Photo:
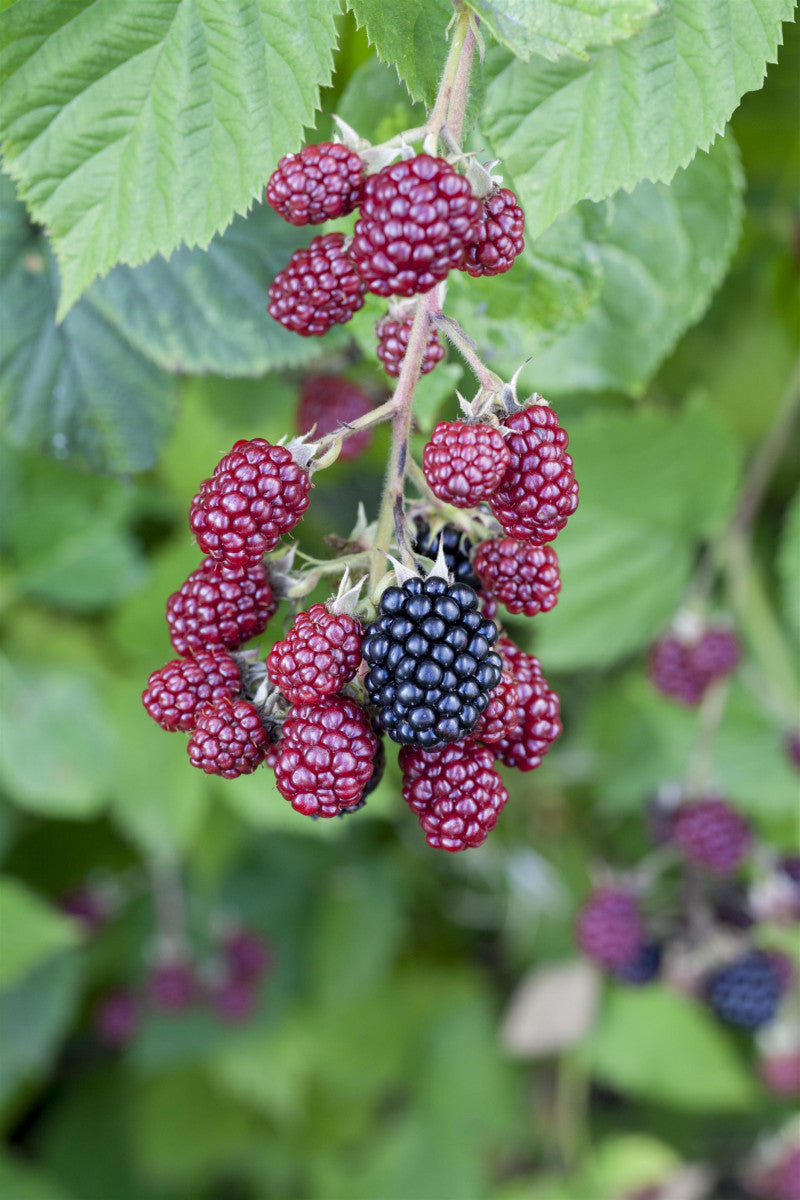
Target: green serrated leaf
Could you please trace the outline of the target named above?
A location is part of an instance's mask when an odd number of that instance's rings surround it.
[[[708,154],[700,152],[688,167],[677,172],[670,185],[641,182],[632,193],[619,192],[609,203],[610,223],[595,246],[603,280],[596,301],[587,309],[584,320],[544,349],[535,359],[537,389],[552,396],[578,391],[619,391],[638,396],[683,332],[702,316],[727,269],[740,235],[744,181],[735,144],[730,135],[716,142]]]
[[[298,246],[310,243],[312,232],[292,228],[266,205],[256,205],[246,218],[237,216],[229,228],[214,238],[206,251],[181,248],[166,260],[160,256],[136,269],[121,265],[95,284],[87,295],[94,309],[121,333],[130,344],[167,371],[187,373],[211,372],[236,376],[254,376],[278,368],[298,366],[320,352],[316,339],[305,339],[283,328],[266,311],[268,289],[277,272],[282,269]]]
[[[64,458],[80,457],[98,470],[120,473],[150,468],[176,414],[176,389],[174,381],[130,344],[114,324],[87,298],[75,306],[60,326],[54,320],[59,287],[58,273],[45,238],[29,224],[22,204],[16,199],[10,179],[0,174],[0,299],[5,317],[0,324],[0,397],[7,436],[16,445]]]
[[[585,1058],[598,1078],[622,1092],[691,1111],[734,1111],[746,1107],[752,1099],[754,1087],[752,1075],[738,1056],[734,1043],[697,1001],[656,985],[641,991],[613,990],[600,1023],[585,1049]]]
[[[539,0],[534,5],[527,0],[471,0],[471,6],[499,42],[513,51],[517,57],[527,60],[534,54],[553,60],[567,54],[585,57],[587,49],[616,43],[636,33],[659,8],[654,0]]]
[[[6,989],[19,982],[34,968],[58,952],[77,945],[80,939],[75,922],[53,909],[37,894],[17,879],[8,876],[0,878],[0,927],[2,931],[3,953],[0,959],[0,988]]]
[[[359,27],[364,27],[382,62],[395,66],[413,100],[433,104],[448,48],[445,33],[453,14],[452,4],[445,0],[347,0],[347,8],[353,12]]]
[[[311,123],[321,88],[330,80],[339,0],[230,0],[222,14],[215,0],[134,0],[124,5],[97,5],[88,0],[20,0],[0,18],[0,129],[6,163],[33,215],[51,231],[63,279],[58,316],[62,318],[93,279],[121,260],[132,265],[185,244],[204,245],[259,193],[280,155],[297,146],[303,126]]]
[[[744,93],[761,85],[768,63],[775,61],[781,38],[781,22],[792,17],[793,0],[745,0],[732,6],[712,0],[667,0],[639,33],[619,44],[595,52],[586,60],[560,60],[556,65],[534,55],[528,64],[501,51],[492,56],[487,69],[496,75],[486,90],[481,123],[492,148],[515,180],[527,218],[529,236],[537,236],[561,213],[582,199],[602,200],[622,188],[629,189],[642,180],[669,181],[677,169],[688,164],[698,149],[707,149],[724,126]]]

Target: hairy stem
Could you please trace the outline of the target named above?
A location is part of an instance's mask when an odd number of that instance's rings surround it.
[[[472,370],[482,387],[489,392],[499,392],[503,386],[503,381],[483,363],[476,352],[475,344],[454,319],[440,313],[433,317],[434,323],[460,353]]]
[[[318,452],[320,456],[337,441],[345,438],[388,420],[394,416],[398,406],[396,393],[391,399],[351,422],[341,423],[335,430],[319,439],[319,448]]]

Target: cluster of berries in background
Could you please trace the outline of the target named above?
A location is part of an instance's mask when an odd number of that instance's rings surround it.
[[[474,277],[497,275],[508,271],[524,247],[524,216],[512,191],[495,183],[485,172],[476,173],[484,194],[478,196],[471,181],[445,160],[422,152],[368,174],[369,158],[340,143],[325,142],[283,157],[269,180],[265,197],[274,210],[293,226],[315,225],[359,211],[351,237],[335,231],[315,237],[308,247],[297,250],[270,286],[268,311],[281,325],[304,336],[321,336],[337,324],[347,323],[364,305],[366,293],[393,298],[388,312],[376,324],[377,355],[390,376],[398,377],[408,344],[414,313],[401,299],[427,292],[445,280],[450,270],[460,270]],[[428,373],[445,354],[435,327],[430,327],[421,372]]]
[[[586,900],[576,919],[576,939],[584,954],[623,984],[640,986],[658,979],[682,992],[697,997],[723,1023],[755,1035],[759,1072],[766,1087],[779,1096],[800,1095],[800,1000],[796,970],[787,949],[800,924],[800,856],[779,855],[758,843],[746,819],[725,799],[717,795],[690,797],[670,791],[652,801],[648,814],[650,830],[659,844],[650,870],[646,859],[637,869],[600,881]]]
[[[121,1049],[135,1038],[148,1016],[178,1016],[192,1010],[204,1009],[226,1024],[246,1023],[256,1012],[262,986],[274,966],[274,953],[270,944],[259,932],[226,915],[224,920],[211,920],[212,934],[200,950],[162,938],[135,983],[116,984],[98,995],[92,1013],[93,1032],[100,1043],[110,1049]],[[141,888],[126,886],[121,880],[107,880],[102,883],[86,883],[61,896],[60,909],[76,920],[89,938],[98,935],[119,916],[123,908]]]

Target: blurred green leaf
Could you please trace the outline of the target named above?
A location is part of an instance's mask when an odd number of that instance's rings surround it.
[[[733,1041],[699,1002],[656,985],[640,992],[616,988],[610,992],[604,1014],[584,1049],[584,1058],[598,1079],[623,1093],[696,1112],[742,1110],[752,1101],[755,1083],[738,1055]]]
[[[371,56],[355,70],[337,104],[336,113],[363,137],[376,144],[386,141],[404,131],[425,124],[425,105],[412,103],[407,90],[400,84],[396,70]]]
[[[498,41],[524,61],[537,54],[554,61],[563,55],[576,55],[585,59],[588,48],[614,44],[627,38],[639,30],[658,9],[655,0],[594,0],[578,2],[574,0],[538,0],[534,6],[523,0],[473,0],[473,8]]]
[[[777,565],[780,578],[781,596],[785,620],[795,640],[796,649],[800,650],[800,490],[795,496],[787,512],[782,533]]]
[[[730,135],[716,142],[709,153],[698,153],[690,165],[676,173],[669,185],[642,182],[631,193],[618,192],[609,203],[610,223],[594,247],[603,279],[598,295],[579,324],[542,349],[535,359],[536,389],[551,397],[576,391],[619,391],[638,396],[681,334],[703,314],[723,277],[739,239],[744,181],[735,144]]]
[[[7,435],[16,445],[61,457],[84,458],[94,469],[122,473],[151,467],[175,414],[175,381],[144,357],[86,297],[59,326],[53,322],[59,289],[58,274],[46,239],[29,224],[23,205],[16,199],[10,179],[0,174],[0,298],[5,316],[0,328],[0,396]]]
[[[89,0],[19,0],[1,19],[5,66],[2,90],[2,131],[7,164],[35,218],[52,232],[64,281],[58,316],[63,317],[94,278],[120,261],[135,264],[181,245],[204,245],[239,212],[246,210],[283,153],[295,147],[319,104],[319,89],[330,81],[339,0],[303,0],[287,7],[278,0],[232,0],[221,23],[215,10],[181,0],[133,0],[123,8],[99,11]]]
[[[3,1153],[0,1157],[0,1194],[15,1200],[70,1200],[66,1193],[51,1179],[23,1159]]]
[[[593,415],[574,426],[570,445],[581,490],[579,508],[557,542],[563,587],[556,608],[537,622],[537,644],[544,662],[556,669],[607,664],[644,645],[670,620],[688,580],[694,556],[693,540],[720,527],[733,502],[737,470],[735,448],[720,421],[697,404],[675,415],[646,411]]]
[[[0,876],[0,927],[3,931],[3,954],[0,960],[0,988],[6,989],[18,982],[34,968],[58,952],[77,945],[80,940],[77,926],[74,921],[53,909],[36,893],[15,878]]]
[[[17,805],[31,812],[69,818],[85,818],[98,812],[104,806],[115,768],[115,758],[111,725],[97,685],[86,676],[57,669],[46,672],[21,662],[4,667],[4,685],[0,699],[0,740],[5,751],[0,758],[0,779]]]
[[[682,4],[665,0],[658,12],[637,35],[591,55],[584,61],[564,58],[554,65],[534,56],[526,63],[499,51],[490,57],[489,72],[494,76],[487,89],[481,123],[494,152],[514,179],[528,220],[528,236],[536,237],[560,214],[582,199],[602,200],[622,188],[629,190],[643,179],[668,182],[678,168],[687,166],[698,149],[707,150],[746,92],[761,85],[768,62],[774,62],[781,39],[781,21],[791,19],[792,0],[747,0],[731,10],[714,0],[695,0]]]

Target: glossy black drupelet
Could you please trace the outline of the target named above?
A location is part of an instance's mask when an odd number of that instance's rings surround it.
[[[477,592],[481,590],[481,584],[472,567],[472,554],[473,546],[465,534],[453,525],[444,525],[440,533],[432,536],[428,524],[418,520],[416,524],[417,534],[413,548],[415,553],[435,561],[438,553],[440,538],[443,539],[444,560],[449,573],[455,582],[464,583]]]
[[[379,726],[396,742],[431,749],[466,738],[474,728],[488,704],[491,691],[499,681],[503,662],[493,648],[499,632],[493,622],[480,615],[476,592],[462,583],[449,584],[436,576],[424,580],[413,578],[399,587],[389,587],[382,596],[376,621],[366,629],[362,655],[370,668],[365,681],[371,703],[376,707]]]
[[[729,1023],[751,1029],[755,1029],[769,1022],[776,1013],[781,993],[780,981],[773,965],[768,956],[754,949],[731,963],[715,970],[706,981],[706,995],[709,1002],[720,1018]]]

